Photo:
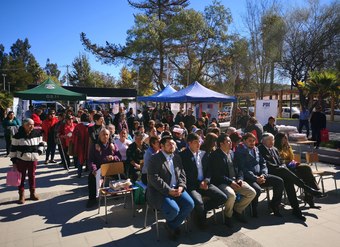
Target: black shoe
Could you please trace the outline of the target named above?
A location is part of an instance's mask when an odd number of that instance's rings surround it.
[[[297,218],[300,220],[305,221],[306,221],[306,217],[303,216],[301,210],[299,209],[293,209],[293,210],[292,214]]]
[[[179,227],[175,229],[175,233],[177,236],[181,235],[181,231],[180,227]]]
[[[233,228],[233,222],[231,217],[225,217],[225,223],[224,223],[227,227],[232,228]]]
[[[246,218],[243,214],[237,213],[239,212],[234,211],[233,215],[239,222],[244,223],[248,223],[247,219]]]
[[[274,216],[278,217],[282,217],[281,213],[279,211],[279,206],[276,206],[271,203],[270,204],[270,208],[272,211],[274,215]]]
[[[253,208],[252,213],[252,217],[254,218],[258,218],[258,214],[257,209],[254,210]]]
[[[166,222],[165,227],[168,233],[168,238],[173,241],[176,241],[178,237],[178,234],[176,234],[176,230],[179,228],[176,229],[172,229],[171,226],[170,228]]]
[[[310,208],[320,209],[322,207],[320,206],[315,206],[314,200],[313,196],[307,193],[305,193],[305,195],[304,199],[305,203],[309,205]]]
[[[311,194],[311,195],[316,197],[318,198],[323,196],[322,192],[314,189],[308,186],[305,186],[304,189],[306,193]]]
[[[98,203],[96,199],[89,199],[87,202],[86,208],[92,208],[99,205],[98,204]]]

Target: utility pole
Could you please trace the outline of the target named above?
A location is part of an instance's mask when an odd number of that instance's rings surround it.
[[[68,87],[69,85],[69,65],[66,65],[67,70],[67,74],[66,79],[67,77],[67,83],[66,83]]]
[[[3,85],[4,93],[6,91],[5,84],[5,79],[7,75],[8,74],[2,74],[3,78]]]
[[[8,93],[10,93],[10,82],[8,80]]]

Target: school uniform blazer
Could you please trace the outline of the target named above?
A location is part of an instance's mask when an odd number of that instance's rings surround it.
[[[187,149],[179,153],[182,159],[182,163],[185,171],[187,182],[187,190],[190,191],[198,189],[201,181],[198,180],[198,172],[196,162],[193,154],[190,150],[188,147]],[[204,162],[203,158],[205,154],[205,151],[201,150],[199,152],[199,159],[201,160],[203,173],[203,180],[207,180],[208,184],[210,181],[210,171],[208,168],[208,162]]]
[[[171,175],[170,168],[165,156],[162,152],[159,152],[151,157],[147,172],[148,187],[147,190],[147,200],[150,206],[156,209],[161,209],[162,204],[166,196],[169,196],[169,192],[171,189]],[[175,173],[177,180],[177,186],[186,189],[186,177],[185,172],[183,168],[181,158],[178,154],[174,153],[173,161]]]
[[[268,169],[265,160],[260,153],[257,147],[254,147],[255,153],[255,155],[253,152],[249,152],[249,150],[244,144],[240,144],[236,149],[234,161],[239,168],[243,171],[244,177],[246,181],[255,182],[256,182],[257,176],[263,175],[266,177],[268,173]]]

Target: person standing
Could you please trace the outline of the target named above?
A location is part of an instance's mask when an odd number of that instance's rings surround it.
[[[305,127],[307,132],[306,135],[308,139],[309,135],[309,121],[310,113],[308,109],[305,108],[307,107],[302,106],[301,109],[299,117],[299,125],[298,129],[299,133],[303,133],[302,132],[303,127]]]
[[[317,107],[316,105],[316,111],[312,113],[310,120],[311,127],[312,131],[312,140],[317,142],[314,144],[315,148],[319,148],[319,146],[321,142],[321,136],[320,131],[325,128],[326,128],[326,116],[322,111],[321,113],[322,108],[319,104]]]
[[[198,135],[194,133],[190,133],[187,138],[188,148],[179,153],[182,159],[183,166],[187,177],[187,190],[190,195],[195,203],[195,217],[194,219],[199,228],[205,228],[206,224],[206,215],[208,211],[218,207],[223,204],[227,201],[227,196],[218,188],[214,185],[210,183],[211,175],[211,171],[209,166],[209,162],[203,162],[203,158],[206,153],[202,150],[200,150],[200,144]],[[203,201],[203,197],[208,198]]]
[[[38,162],[38,156],[42,154],[44,145],[40,131],[34,129],[34,121],[29,118],[24,120],[22,125],[19,129],[17,133],[13,137],[12,142],[11,151],[9,155],[13,164],[14,168],[18,170],[21,174],[21,184],[18,186],[19,198],[18,204],[24,204],[25,202],[24,187],[26,175],[28,173],[29,186],[30,192],[30,200],[39,200],[39,197],[35,194],[36,184],[35,173]]]
[[[186,176],[183,168],[181,159],[179,155],[175,153],[176,145],[171,135],[166,136],[163,136],[160,142],[161,146],[161,151],[151,157],[147,172],[148,187],[147,192],[147,200],[149,205],[153,208],[161,211],[164,215],[170,239],[175,240],[180,233],[180,226],[194,208],[194,202],[186,190]]]
[[[85,113],[83,113],[80,118],[80,123],[74,128],[73,137],[72,135],[74,146],[74,152],[76,159],[78,163],[77,165],[78,167],[78,177],[80,178],[82,174],[82,170],[85,163],[85,167],[88,159],[89,141],[90,139],[88,130],[90,125],[90,121],[89,114]]]
[[[211,154],[209,160],[209,164],[211,164],[211,172],[212,170],[211,182],[224,192],[228,198],[225,205],[226,224],[228,227],[232,227],[232,217],[233,215],[239,222],[248,223],[243,213],[245,209],[252,201],[255,197],[256,193],[255,191],[247,182],[243,181],[243,170],[237,166],[238,163],[233,163],[234,154],[231,150],[232,146],[232,143],[228,135],[223,133],[217,138],[217,144],[218,148]],[[242,196],[240,200],[236,200],[236,194],[240,194]]]
[[[9,111],[7,114],[6,118],[3,120],[2,125],[4,129],[4,133],[6,144],[6,155],[9,155],[11,149],[12,137],[15,133],[16,134],[21,124],[20,122],[15,116],[13,111]]]
[[[34,127],[39,129],[40,127],[41,129],[42,121],[40,117],[43,112],[42,109],[38,108],[36,110],[35,108],[33,115],[32,113],[31,119],[33,119],[34,123]]]
[[[45,164],[51,163],[55,163],[54,158],[56,148],[56,144],[54,136],[55,135],[54,131],[56,131],[55,126],[58,121],[58,119],[55,115],[57,114],[54,110],[50,110],[46,119],[42,122],[43,138],[44,141],[47,142],[47,148],[46,153]],[[49,155],[51,159],[49,161]]]
[[[63,153],[65,156],[61,155],[62,159],[64,158],[63,163],[65,169],[68,169],[70,166],[70,156],[68,152],[69,147],[72,140],[72,137],[74,129],[76,125],[73,121],[73,116],[71,115],[66,115],[65,120],[65,122],[60,125],[58,130],[58,134],[61,142],[61,148],[63,149]]]

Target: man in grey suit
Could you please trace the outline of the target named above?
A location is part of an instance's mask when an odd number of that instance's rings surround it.
[[[163,214],[165,218],[169,236],[172,240],[176,239],[180,232],[179,227],[188,215],[190,214],[194,207],[194,202],[190,196],[186,191],[186,178],[181,159],[179,155],[174,153],[176,149],[176,144],[171,135],[167,136],[163,136],[160,142],[161,146],[161,152],[153,155],[150,161],[147,172],[148,185],[147,194],[147,200],[149,205],[155,209],[160,210]]]

